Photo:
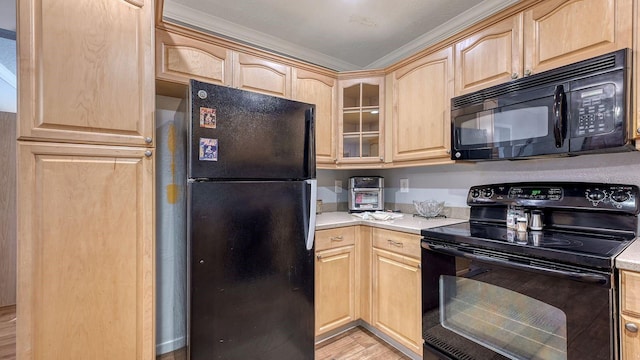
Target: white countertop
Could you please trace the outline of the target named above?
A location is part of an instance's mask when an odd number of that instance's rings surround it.
[[[443,218],[431,219],[427,219],[419,217],[414,217],[413,214],[406,214],[401,218],[386,221],[372,220],[363,220],[346,212],[325,212],[317,216],[316,230],[321,230],[354,225],[365,225],[392,230],[416,234],[420,234],[421,229],[434,227],[458,223],[466,221],[466,219]],[[640,272],[640,241],[634,241],[615,259],[615,266],[620,269]]]
[[[640,242],[637,238],[633,243],[628,246],[615,260],[615,266],[619,269],[629,270],[634,271],[640,272]]]
[[[415,217],[411,214],[406,213],[400,218],[392,220],[364,220],[345,212],[325,212],[317,216],[316,230],[321,230],[354,225],[366,225],[391,230],[399,231],[416,234],[420,234],[421,229],[453,224],[468,221],[465,219],[443,218],[428,219],[420,217]]]

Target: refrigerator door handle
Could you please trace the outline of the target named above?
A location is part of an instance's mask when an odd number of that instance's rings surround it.
[[[310,207],[309,221],[308,223],[309,225],[306,243],[306,250],[313,250],[316,222],[316,215],[317,193],[317,179],[307,179],[305,182],[311,186]]]

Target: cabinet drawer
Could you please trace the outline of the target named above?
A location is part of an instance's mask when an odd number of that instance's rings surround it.
[[[355,244],[355,227],[343,227],[337,228],[324,230],[320,230],[316,231],[315,248],[316,252],[327,249],[335,248],[343,246],[351,245]]]
[[[622,271],[620,272],[621,290],[621,309],[623,313],[638,316],[640,316],[640,273]]]
[[[418,235],[381,229],[373,229],[373,246],[377,248],[382,249],[418,259],[421,257],[421,250],[420,245],[421,237]]]

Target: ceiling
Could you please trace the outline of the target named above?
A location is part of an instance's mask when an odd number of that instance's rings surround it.
[[[179,23],[276,52],[339,71],[382,68],[413,54],[519,1],[514,0],[289,0],[164,0],[163,18]]]

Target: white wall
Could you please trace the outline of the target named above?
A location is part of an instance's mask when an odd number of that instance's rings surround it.
[[[16,40],[4,38],[0,36],[0,111],[3,112],[17,113],[17,100],[16,65]]]
[[[156,350],[158,354],[167,353],[186,346],[186,298],[187,294],[186,281],[187,258],[186,227],[186,169],[185,165],[186,137],[183,126],[185,116],[180,99],[157,96],[156,123],[156,255]]]
[[[469,187],[473,185],[503,182],[530,181],[574,181],[620,183],[640,185],[640,152],[632,152],[592,155],[584,155],[566,158],[549,158],[529,160],[480,162],[476,163],[393,169],[376,171],[361,171],[365,175],[382,175],[385,179],[385,202],[411,204],[413,200],[439,199],[445,201],[447,206],[466,206],[466,197]],[[322,199],[328,202],[336,197],[328,184],[332,184],[334,178],[343,178],[358,172],[352,170],[348,172],[334,171],[318,171],[319,184],[323,191],[320,195]],[[400,193],[400,180],[404,178],[409,179],[409,193]]]

